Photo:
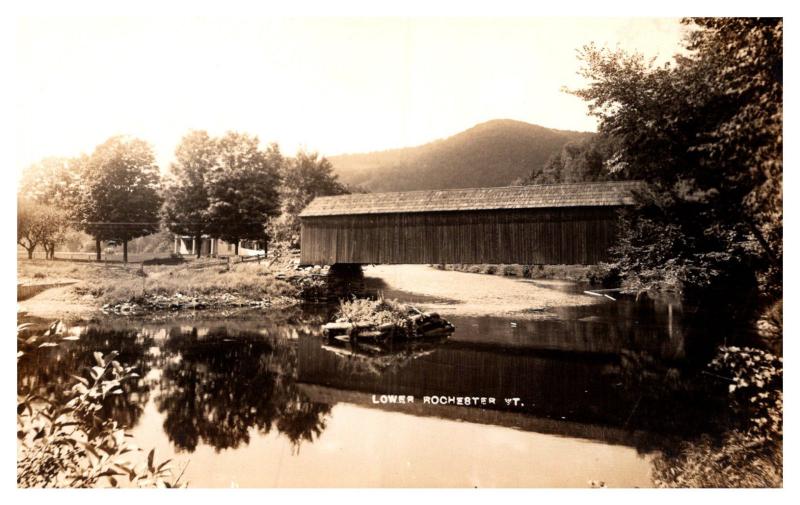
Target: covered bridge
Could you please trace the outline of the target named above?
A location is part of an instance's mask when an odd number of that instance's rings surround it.
[[[599,182],[463,189],[342,195],[316,198],[301,213],[301,264],[425,264],[448,263],[534,264],[594,264],[608,259],[608,248],[616,241],[617,209],[634,203],[633,194],[640,182]]]

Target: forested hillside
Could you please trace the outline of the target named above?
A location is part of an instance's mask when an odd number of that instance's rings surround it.
[[[340,155],[329,157],[341,181],[347,184],[359,186],[370,191],[390,191],[495,186],[503,186],[537,171],[541,171],[549,158],[569,142],[582,140],[591,137],[592,133],[555,130],[515,120],[493,120],[481,124],[448,138],[420,146],[369,153]]]

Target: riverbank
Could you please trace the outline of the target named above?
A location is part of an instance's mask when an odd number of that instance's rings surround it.
[[[193,310],[250,308],[248,309],[286,308],[318,295],[324,282],[313,272],[295,272],[287,262],[257,262],[234,264],[230,266],[204,265],[202,259],[175,265],[132,266],[37,260],[29,261],[18,261],[18,283],[22,285],[70,283],[68,285],[48,289],[20,302],[19,310],[40,318],[75,320],[87,319],[104,314],[119,314],[132,315],[148,313]]]
[[[422,265],[381,265],[365,267],[364,272],[368,286],[382,292],[387,299],[402,297],[427,310],[439,312],[443,315],[476,316],[512,316],[522,319],[532,319],[552,316],[547,311],[558,307],[591,305],[604,302],[600,299],[577,292],[571,292],[563,286],[544,286],[538,283],[512,278],[438,269]]]
[[[533,265],[511,264],[435,264],[434,268],[443,270],[521,278],[537,280],[554,280],[598,284],[602,284],[607,276],[605,269],[598,265]]]

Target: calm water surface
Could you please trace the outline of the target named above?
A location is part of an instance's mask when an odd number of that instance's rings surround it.
[[[92,351],[120,350],[119,360],[138,367],[143,378],[127,385],[108,413],[131,429],[140,448],[155,448],[159,459],[174,458],[191,487],[352,486],[464,486],[587,487],[590,481],[603,481],[609,486],[650,486],[654,459],[662,449],[703,431],[713,405],[686,384],[691,362],[710,346],[693,341],[686,330],[686,311],[674,300],[636,300],[625,298],[585,307],[560,309],[533,319],[452,317],[457,330],[449,339],[382,346],[325,342],[318,329],[331,309],[308,309],[275,314],[174,321],[111,320],[69,329],[80,339],[24,357],[18,364],[19,383],[56,396],[72,382],[70,375],[90,362]],[[458,405],[458,397],[476,398],[479,405]],[[435,397],[454,404],[425,404],[425,397]],[[398,395],[414,403],[382,403]]]

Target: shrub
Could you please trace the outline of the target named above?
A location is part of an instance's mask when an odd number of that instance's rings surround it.
[[[356,323],[384,324],[388,323],[397,324],[404,324],[407,318],[409,310],[407,306],[392,300],[384,300],[382,297],[376,300],[364,299],[342,300],[336,315],[337,319],[344,319],[349,322]]]
[[[587,280],[594,285],[598,285],[607,287],[618,286],[621,281],[619,272],[619,268],[616,264],[604,263],[600,263],[589,267],[586,273]]]
[[[497,273],[497,266],[495,265],[485,265],[482,273],[490,275],[493,275]]]
[[[782,417],[783,403],[782,380],[783,359],[765,351],[751,348],[723,347],[709,365],[713,375],[726,381],[731,417],[738,423],[717,437],[706,435],[695,441],[681,443],[675,450],[654,459],[654,483],[661,487],[779,487],[783,486],[782,463]]]
[[[503,268],[502,272],[504,276],[517,276],[517,272],[518,270],[516,265],[505,265]]]
[[[121,382],[137,376],[132,367],[126,367],[115,360],[117,351],[104,355],[94,352],[95,365],[88,368],[89,379],[75,375],[76,383],[68,390],[68,398],[63,404],[27,393],[18,396],[17,413],[18,454],[17,459],[17,484],[21,487],[93,487],[104,486],[119,487],[118,477],[125,477],[131,484],[141,487],[173,487],[179,485],[178,480],[168,480],[172,473],[169,460],[156,464],[154,449],[149,452],[145,463],[135,464],[128,460],[137,450],[130,440],[131,436],[114,421],[100,416],[104,401],[113,395],[121,393]],[[36,347],[56,347],[62,339],[63,325],[58,321],[42,336],[21,337],[30,325],[19,325],[17,360],[33,351],[37,342],[46,340]]]

